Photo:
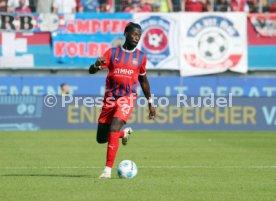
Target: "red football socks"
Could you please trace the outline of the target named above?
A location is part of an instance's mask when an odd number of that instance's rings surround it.
[[[106,160],[106,166],[110,167],[111,169],[113,165],[115,160],[117,151],[119,146],[119,139],[121,136],[123,131],[118,131],[120,132],[111,132],[109,133],[108,144]]]
[[[120,138],[124,138],[124,131],[123,130],[119,131],[120,135],[119,136]]]

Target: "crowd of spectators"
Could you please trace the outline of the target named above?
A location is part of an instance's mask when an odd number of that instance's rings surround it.
[[[24,14],[33,12],[42,13],[54,13],[97,12],[125,12],[129,13],[140,12],[179,12],[183,11],[192,12],[201,12],[216,11],[225,12],[232,11],[258,12],[276,12],[276,0],[0,0],[0,12],[14,12]]]
[[[0,12],[6,12],[29,13],[33,12],[42,13],[65,13],[86,12],[114,12],[115,5],[113,5],[113,0],[0,0]]]

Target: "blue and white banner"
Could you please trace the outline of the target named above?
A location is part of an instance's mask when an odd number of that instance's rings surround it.
[[[110,41],[117,40],[114,36],[104,35],[100,37],[92,35],[68,34],[52,34],[53,48],[53,53],[56,63],[62,63],[70,65],[77,65],[75,66],[86,64],[87,68],[91,64],[95,62],[96,58],[104,54],[111,46]]]
[[[180,55],[181,64],[180,71],[182,76],[187,76],[207,74],[223,72],[229,70],[242,73],[246,73],[248,68],[247,59],[247,19],[245,13],[189,13],[181,15],[181,32],[180,36],[181,46],[181,57]]]
[[[81,65],[85,64],[88,65],[95,62],[96,58],[104,54],[107,49],[111,47],[116,47],[122,45],[124,42],[124,37],[123,33],[126,25],[132,18],[132,14],[125,14],[119,13],[115,14],[105,13],[91,13],[89,14],[76,14],[72,19],[68,19],[67,18],[65,28],[56,32],[52,32],[53,54],[54,59],[58,63],[63,63],[69,65]]]
[[[172,14],[159,14],[159,13],[155,15],[150,13],[134,13],[133,16],[133,20],[141,25],[143,31],[141,39],[138,48],[145,52],[147,56],[147,69],[162,69],[179,70],[179,39],[178,41],[179,14],[176,13]]]

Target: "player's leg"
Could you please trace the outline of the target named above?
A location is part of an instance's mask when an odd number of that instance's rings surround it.
[[[108,138],[110,130],[110,126],[111,126],[110,124],[102,123],[98,123],[97,133],[97,137],[96,138],[97,142],[101,144],[106,143],[108,142]]]
[[[135,104],[136,97],[132,96],[130,97],[124,97],[120,98],[117,102],[121,102],[122,104],[117,103],[117,108],[115,113],[114,116],[115,117],[121,118],[124,122],[127,122],[132,113],[134,106],[134,102]],[[127,145],[130,136],[133,131],[131,127],[128,127],[124,129],[124,136],[122,139],[122,143],[123,145]]]
[[[130,127],[128,127],[123,130],[124,132],[124,136],[122,138],[122,143],[123,145],[127,145],[127,144],[129,141],[130,137],[133,132],[133,129]]]
[[[108,142],[108,138],[110,131],[110,124],[100,123],[99,122],[97,130],[97,134],[96,139],[99,144],[103,144]],[[122,138],[122,144],[125,145],[127,144],[130,134],[134,131],[129,127],[127,128],[126,128],[122,131],[120,131],[120,138]]]
[[[113,166],[115,160],[119,145],[119,139],[122,137],[124,137],[124,131],[121,131],[122,126],[126,123],[121,119],[119,118],[113,118],[112,122],[110,126],[110,132],[108,138],[108,145],[107,149],[106,162],[105,167],[103,172],[100,176],[99,178],[111,178],[111,170]]]
[[[100,176],[100,178],[111,178],[111,170],[113,166],[116,156],[119,145],[119,138],[124,138],[122,139],[128,138],[130,129],[127,129],[127,132],[123,130],[121,130],[123,126],[127,121],[133,110],[133,105],[127,104],[126,103],[121,105],[119,104],[116,105],[116,110],[114,114],[114,118],[113,119],[110,127],[110,131],[108,140],[108,144],[106,160],[106,164],[105,168],[103,172]]]
[[[104,143],[105,143],[108,141],[109,131],[110,133],[110,128],[115,110],[116,109],[115,105],[107,104],[104,100],[104,105],[103,105],[101,113],[98,120],[97,136],[96,137],[97,142],[101,144]]]

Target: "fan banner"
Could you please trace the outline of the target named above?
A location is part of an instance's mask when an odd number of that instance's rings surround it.
[[[10,13],[0,13],[0,30],[2,31],[17,32],[48,32],[61,30],[65,27],[67,20],[70,20],[75,18],[75,14],[68,14],[64,15],[64,14],[42,13],[41,14],[35,13],[28,14]]]
[[[19,32],[59,32],[73,34],[102,34],[110,33],[114,34],[122,32],[126,24],[131,20],[132,14],[124,13],[83,13],[69,14],[37,13],[26,14],[14,13],[4,13],[0,12],[0,31]]]
[[[251,22],[255,29],[261,36],[266,37],[276,37],[276,14],[270,13],[269,14],[265,13],[261,13],[255,14],[256,13],[248,15],[250,22]]]
[[[168,14],[163,14],[159,13],[155,15],[151,13],[134,13],[133,16],[134,21],[140,24],[143,31],[141,39],[138,48],[145,52],[147,56],[147,69],[160,69],[179,70],[179,64],[178,53],[179,48],[178,35],[179,15],[178,13]]]
[[[131,20],[132,15],[119,13],[120,14],[100,13],[93,13],[89,14],[76,14],[75,19],[68,20],[64,29],[56,32],[52,32],[52,40],[53,54],[54,60],[58,63],[69,65],[84,65],[88,66],[96,61],[97,58],[102,55],[111,47],[118,47],[124,43],[124,36],[123,34],[125,27]]]
[[[247,58],[247,19],[245,13],[188,13],[188,14],[181,14],[180,35],[179,41],[181,41],[180,50],[180,72],[182,76],[189,76],[218,73],[229,70],[241,73],[246,73],[248,69]]]

